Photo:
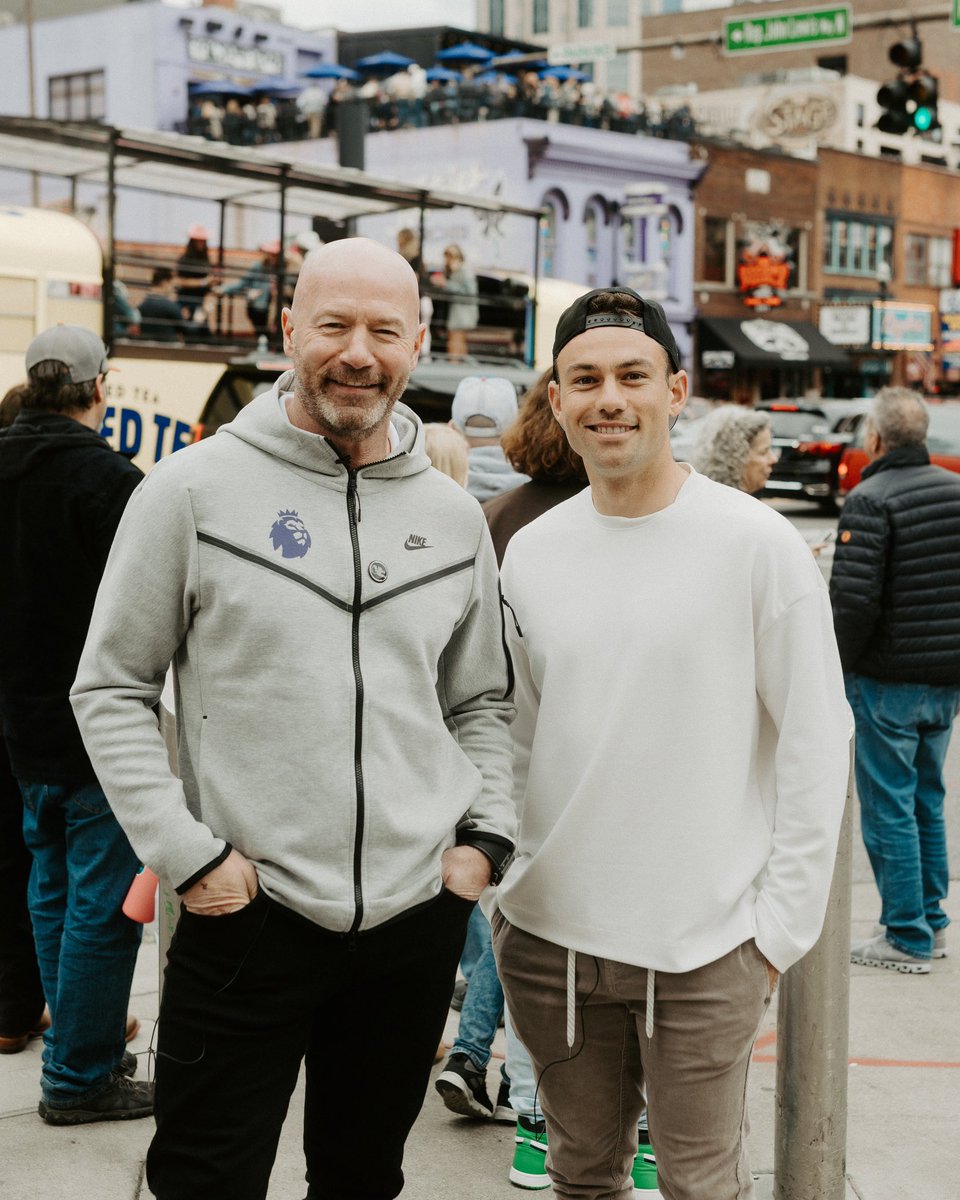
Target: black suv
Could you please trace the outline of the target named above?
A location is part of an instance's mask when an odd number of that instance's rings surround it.
[[[519,398],[539,377],[542,372],[514,359],[475,356],[453,357],[435,354],[421,360],[411,375],[401,401],[414,410],[424,422],[448,421],[450,417],[452,399],[460,380],[469,375],[494,375],[504,377],[514,384]],[[228,364],[209,395],[194,431],[194,441],[212,435],[222,425],[232,420],[242,408],[263,391],[269,390],[279,375],[291,368],[290,360],[281,355],[250,355]]]
[[[759,403],[756,410],[766,413],[771,423],[773,449],[779,452],[779,460],[774,466],[763,494],[773,496],[794,496],[814,501],[826,511],[836,511],[835,497],[839,486],[838,469],[843,452],[853,435],[849,419],[867,402],[858,400],[825,400],[812,402],[786,399]]]

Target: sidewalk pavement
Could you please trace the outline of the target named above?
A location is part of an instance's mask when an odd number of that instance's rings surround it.
[[[851,967],[847,1200],[954,1200],[960,1193],[957,1134],[960,1123],[960,902],[954,897],[947,905],[955,924],[948,934],[948,958],[934,962],[928,976],[911,976],[864,967]],[[36,1114],[41,1043],[35,1042],[21,1055],[0,1058],[0,1197],[11,1200],[150,1200],[142,1175],[153,1120],[105,1123],[73,1128],[48,1128]],[[512,1126],[471,1121],[449,1114],[431,1085],[421,1115],[407,1145],[405,1200],[518,1200],[525,1194],[507,1183],[507,1173],[513,1150]],[[750,1081],[751,1155],[760,1200],[771,1195],[773,1166],[776,1012],[772,1010],[758,1040]],[[158,1001],[158,948],[155,940],[143,942],[129,1008],[142,1019],[142,1031],[131,1047],[140,1057],[139,1078],[147,1077],[150,1044]],[[269,1200],[302,1200],[305,1194],[299,1131],[302,1119],[302,1085],[293,1098],[272,1179]],[[862,880],[854,884],[852,936],[869,936],[880,906],[873,884]],[[371,1140],[376,1138],[377,1103],[389,1103],[387,1083],[381,1098],[372,1086],[368,1111],[357,1117],[369,1123]],[[496,1094],[496,1074],[504,1049],[500,1032],[490,1070],[490,1091]],[[450,1013],[445,1038],[450,1043],[456,1032],[457,1013]]]

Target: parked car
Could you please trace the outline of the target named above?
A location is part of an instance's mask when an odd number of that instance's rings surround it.
[[[861,400],[820,400],[813,402],[802,400],[783,399],[759,404],[756,409],[767,414],[771,424],[773,449],[779,453],[779,459],[773,468],[764,493],[771,496],[794,496],[811,500],[827,511],[833,511],[839,484],[839,467],[843,453],[856,427],[855,417],[863,412],[868,402]]]
[[[927,444],[932,462],[954,472],[960,473],[960,401],[928,404],[930,421],[927,439]],[[838,485],[840,499],[844,497],[860,482],[862,471],[869,461],[864,447],[865,431],[865,410],[859,414],[852,430],[849,444],[845,447],[838,469]]]
[[[425,422],[449,420],[453,395],[461,379],[470,375],[495,375],[507,378],[517,390],[518,398],[537,381],[541,372],[517,360],[495,357],[470,356],[451,358],[434,354],[428,359],[421,359],[411,376],[401,401],[414,410]],[[194,428],[194,441],[213,435],[221,425],[232,420],[244,406],[262,392],[269,389],[280,374],[291,368],[291,362],[283,355],[264,354],[247,356],[229,363],[213,387]]]

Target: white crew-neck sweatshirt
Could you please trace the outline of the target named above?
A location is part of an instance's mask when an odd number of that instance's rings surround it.
[[[571,949],[665,972],[691,971],[754,937],[767,960],[783,971],[811,947],[823,923],[846,788],[851,717],[846,703],[827,592],[810,550],[786,519],[749,496],[691,472],[671,506],[642,518],[605,517],[595,510],[589,488],[518,531],[508,546],[502,574],[508,637],[516,671],[518,716],[513,728],[515,793],[521,820],[516,860],[498,891],[500,908],[514,925]]]

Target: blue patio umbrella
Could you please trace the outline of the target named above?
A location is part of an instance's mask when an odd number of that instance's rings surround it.
[[[356,61],[355,66],[356,70],[364,75],[384,78],[403,70],[412,65],[415,60],[388,50],[367,56]]]
[[[326,63],[321,62],[302,73],[306,78],[319,79],[343,79],[355,81],[360,78],[359,73],[353,69],[334,62]]]
[[[518,82],[517,76],[495,69],[490,69],[474,77],[474,82],[483,84],[494,83],[504,83],[512,85]]]
[[[202,81],[188,84],[190,96],[214,96],[249,97],[252,93],[251,88],[226,81]]]
[[[461,81],[463,77],[459,72],[443,67],[433,67],[428,69],[425,73],[426,80],[429,82],[439,81],[440,82],[456,82]]]
[[[493,52],[474,43],[464,42],[441,51],[436,54],[436,60],[440,63],[458,63],[462,65],[483,65],[495,57]]]
[[[563,65],[557,65],[553,66],[549,66],[539,71],[541,78],[552,77],[560,81],[573,80],[584,81],[590,78],[588,74],[578,69]]]
[[[303,84],[295,80],[290,79],[278,78],[262,84],[253,85],[250,90],[255,93],[274,96],[286,96],[300,93],[303,89]]]

